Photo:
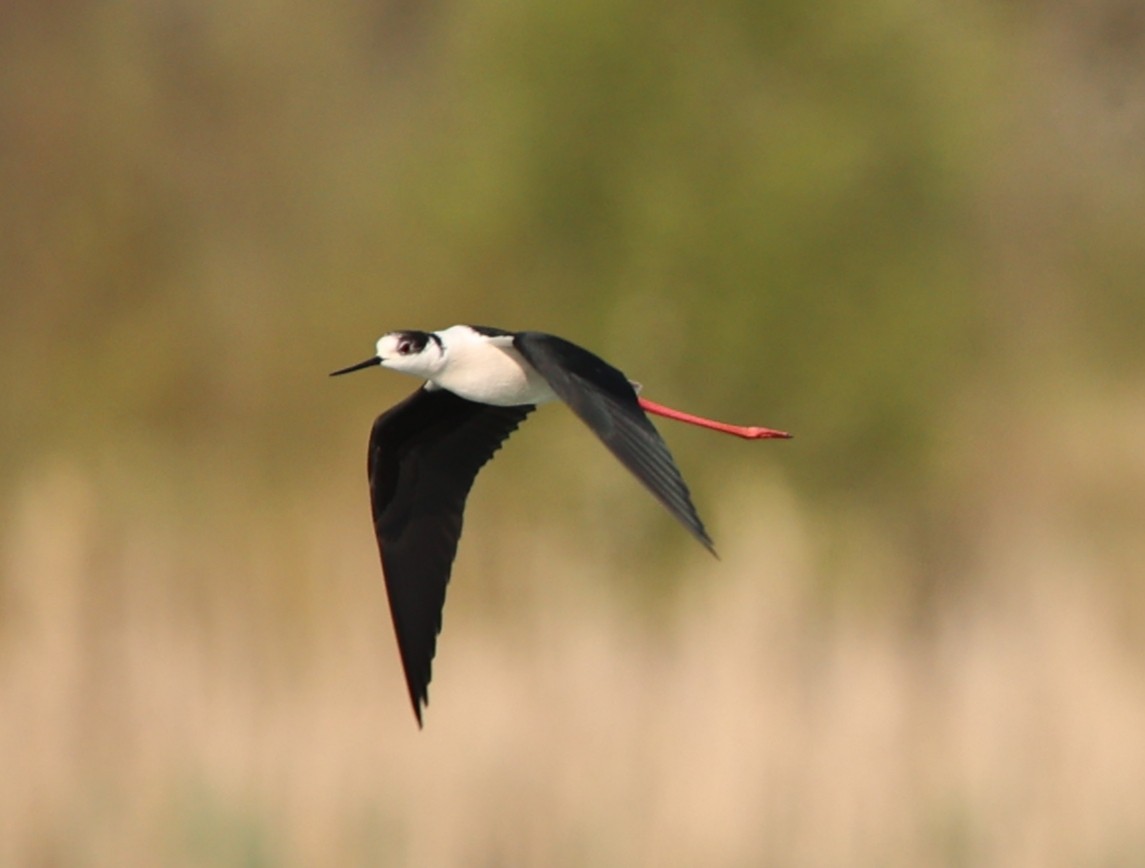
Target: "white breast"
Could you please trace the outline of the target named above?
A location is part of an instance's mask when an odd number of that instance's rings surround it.
[[[512,337],[487,337],[474,332],[466,326],[454,326],[439,333],[446,348],[446,366],[431,381],[434,386],[445,389],[471,401],[497,406],[508,406],[543,403],[554,399],[555,395],[545,381],[512,345]]]

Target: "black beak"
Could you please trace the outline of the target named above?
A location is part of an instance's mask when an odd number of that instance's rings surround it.
[[[380,357],[376,356],[364,361],[333,372],[329,376],[336,376],[364,369],[373,366],[380,365],[382,361]]]

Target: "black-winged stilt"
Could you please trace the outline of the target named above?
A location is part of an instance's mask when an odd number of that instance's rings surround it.
[[[420,727],[449,578],[461,531],[465,500],[479,470],[537,405],[557,398],[565,401],[612,452],[691,533],[714,554],[713,544],[694,508],[687,487],[666,446],[644,411],[749,439],[790,438],[788,433],[766,428],[729,425],[678,411],[640,397],[625,375],[594,354],[562,338],[539,332],[512,332],[488,327],[457,325],[441,331],[395,331],[379,338],[374,357],[332,373],[331,377],[379,365],[427,380],[419,390],[377,418],[370,434],[367,468],[374,522],[393,622],[411,701]]]

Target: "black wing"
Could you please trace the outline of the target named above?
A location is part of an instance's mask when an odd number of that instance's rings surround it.
[[[369,440],[368,471],[374,521],[390,607],[407,684],[419,726],[422,721],[422,706],[428,703],[428,688],[446,591],[461,532],[464,504],[477,473],[533,409],[532,405],[497,407],[471,402],[444,390],[429,390],[424,387],[376,419]]]
[[[537,332],[521,332],[514,337],[514,346],[548,383],[553,390],[593,431],[612,452],[693,535],[714,554],[714,546],[692,504],[689,491],[665,443],[640,406],[634,389],[624,374],[587,350],[556,336]]]

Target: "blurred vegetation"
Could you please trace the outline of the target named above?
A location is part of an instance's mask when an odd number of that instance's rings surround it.
[[[78,629],[74,653],[98,685],[120,679],[115,633],[146,622],[206,654],[204,665],[251,666],[285,694],[367,596],[382,655],[391,651],[364,503],[364,440],[372,417],[415,386],[393,374],[331,384],[325,372],[363,357],[380,332],[467,322],[553,331],[601,352],[661,400],[713,416],[793,430],[791,444],[733,444],[663,427],[722,549],[761,540],[752,568],[768,588],[777,503],[795,514],[808,608],[794,611],[809,637],[870,620],[926,642],[946,619],[1029,591],[1044,565],[1089,588],[1096,623],[1123,644],[1101,657],[1139,676],[1145,624],[1140,531],[1145,515],[1142,396],[1145,385],[1145,10],[1126,0],[1023,2],[628,2],[504,3],[335,0],[301,7],[281,0],[16,3],[0,8],[0,510],[0,714],[13,717],[35,635]],[[695,583],[723,583],[728,569],[698,569],[691,544],[568,417],[551,410],[530,422],[477,487],[451,606],[506,631],[505,609],[547,612],[548,558],[521,554],[523,524],[584,569],[552,566],[567,582],[600,582],[588,621],[620,605],[619,631],[652,629],[640,611],[670,615]],[[185,816],[177,864],[302,864],[273,835],[297,805],[259,814],[256,780],[222,761],[179,772],[169,816]],[[98,864],[77,839],[91,818],[76,807],[0,853],[0,864]],[[949,864],[1006,864],[1005,852],[976,834],[978,802],[927,819]],[[114,749],[117,717],[70,681],[43,678],[42,694],[105,721],[75,755]],[[393,857],[387,824],[414,827],[360,804],[353,823],[371,843],[342,851],[365,863]],[[131,781],[80,758],[53,794],[81,779],[98,797]],[[629,863],[581,828],[569,864]],[[760,853],[803,854],[745,839],[726,864],[760,864]],[[1128,865],[1111,839],[1065,851]],[[540,843],[488,859],[553,864]],[[379,678],[345,694],[402,692]],[[61,623],[48,597],[79,606]],[[0,736],[0,751],[18,744],[19,722]],[[1125,832],[1140,860],[1145,831]],[[180,822],[147,814],[144,829]]]

